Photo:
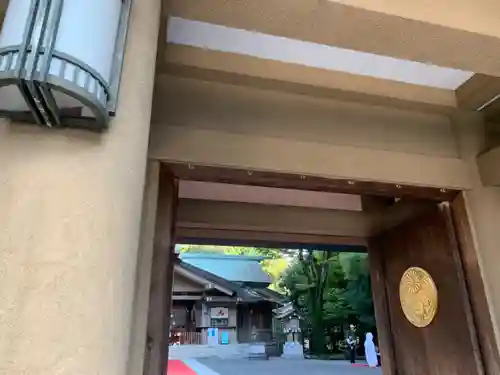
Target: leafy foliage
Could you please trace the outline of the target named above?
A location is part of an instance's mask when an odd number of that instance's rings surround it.
[[[279,285],[286,291],[296,306],[306,318],[306,323],[310,331],[310,351],[315,354],[321,354],[326,351],[327,347],[333,345],[343,333],[343,327],[349,323],[357,325],[361,331],[374,331],[375,324],[367,255],[361,254],[349,254],[345,253],[333,254],[314,251],[310,251],[305,254],[300,254],[284,274]]]
[[[274,259],[277,259],[281,257],[280,249],[263,248],[253,247],[231,246],[224,246],[202,245],[179,245],[178,248],[179,252],[201,253],[224,254],[232,255],[263,256]]]
[[[367,256],[361,256],[358,254],[345,254],[345,258],[342,263],[346,273],[347,283],[347,287],[345,291],[345,295],[353,312],[355,312],[355,316],[357,320],[357,325],[364,331],[373,331],[375,327],[374,309],[372,295],[368,260]]]
[[[277,292],[284,294],[285,292],[281,287],[280,289],[279,283],[281,276],[286,270],[289,266],[289,262],[287,259],[280,257],[280,258],[264,260],[262,263],[262,269],[270,275],[272,282],[269,288]]]

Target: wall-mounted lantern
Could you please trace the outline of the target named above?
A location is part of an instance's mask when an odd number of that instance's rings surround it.
[[[110,118],[115,115],[128,24],[132,0],[11,0],[8,6],[0,36],[0,116],[10,118],[15,121],[33,123],[53,127],[76,127],[94,130],[102,130],[108,126]]]

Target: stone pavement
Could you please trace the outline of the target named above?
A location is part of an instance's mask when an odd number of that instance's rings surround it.
[[[198,372],[199,375],[250,375],[254,374],[263,375],[277,375],[281,374],[292,375],[370,375],[382,375],[381,368],[353,367],[348,362],[342,361],[297,360],[271,359],[267,361],[258,360],[224,359],[207,358],[196,361],[212,371],[206,374]]]

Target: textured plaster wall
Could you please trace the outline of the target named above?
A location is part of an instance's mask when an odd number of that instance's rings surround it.
[[[499,37],[500,31],[495,14],[500,11],[500,3],[495,0],[480,0],[472,2],[468,0],[442,0],[438,2],[431,0],[424,0],[416,2],[410,1],[374,0],[327,0],[334,2],[392,15],[448,27]]]
[[[149,161],[148,166],[145,183],[142,218],[140,244],[138,254],[138,259],[136,275],[136,287],[135,291],[133,319],[131,330],[131,334],[128,369],[127,375],[143,374],[144,357],[146,342],[146,333],[148,321],[148,314],[150,298],[150,292],[155,230],[156,216],[158,201],[159,181],[160,163],[156,161]]]
[[[102,135],[73,131],[53,131],[0,121],[0,375],[121,375],[125,373],[128,356],[137,254],[139,240],[142,200],[145,173],[161,0],[141,0],[133,3],[118,113],[109,132]]]

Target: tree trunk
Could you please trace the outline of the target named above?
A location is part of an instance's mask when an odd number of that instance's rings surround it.
[[[316,355],[320,355],[325,353],[325,336],[322,316],[320,315],[318,316],[314,316],[311,322],[311,329],[310,348],[311,354]]]

